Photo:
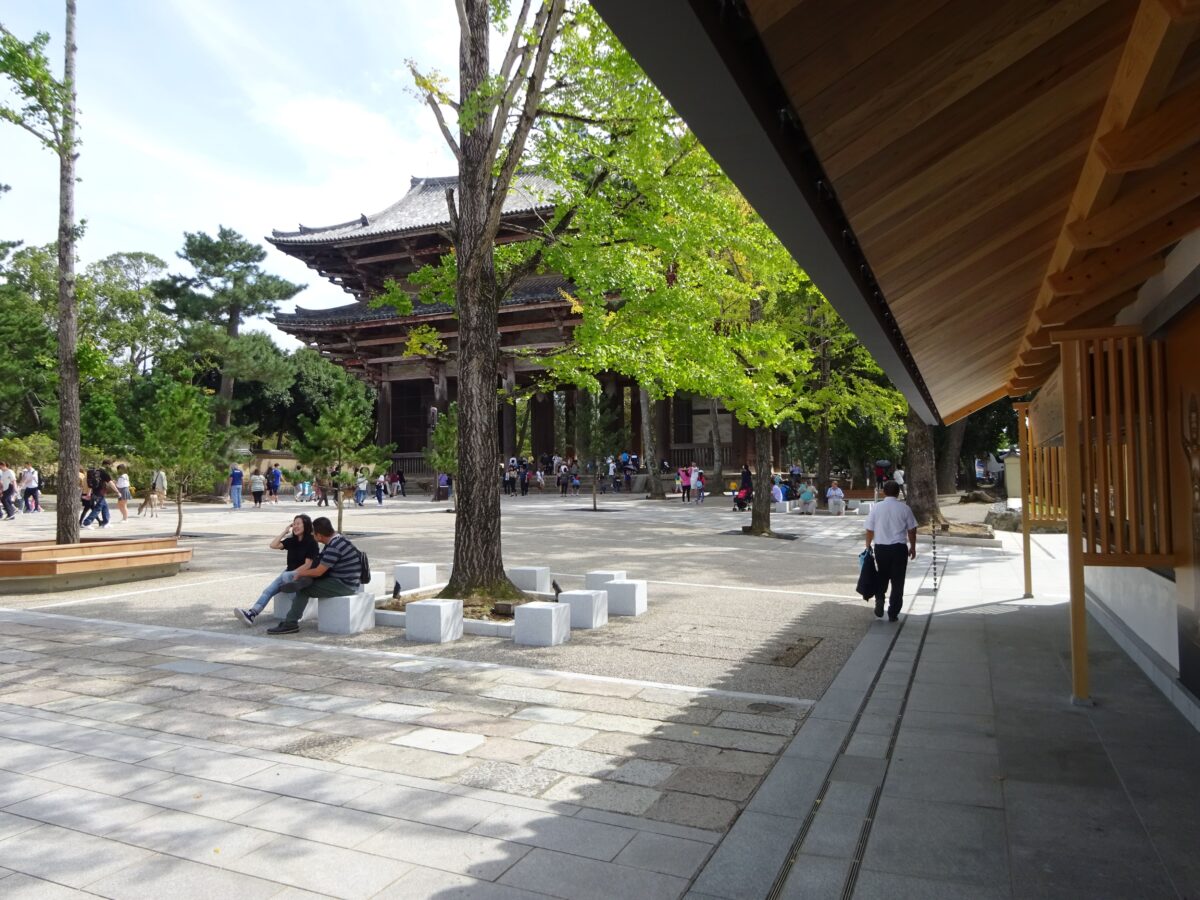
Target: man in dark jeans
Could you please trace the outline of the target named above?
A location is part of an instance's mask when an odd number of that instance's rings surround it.
[[[107,490],[111,487],[116,490],[108,470],[112,464],[110,460],[103,460],[100,468],[87,470],[87,486],[91,493],[91,505],[89,510],[81,521],[81,527],[90,527],[98,518],[100,528],[109,528],[110,518],[106,497]]]
[[[867,517],[865,528],[866,548],[871,548],[874,542],[874,554],[879,576],[875,604],[875,616],[882,619],[884,607],[884,596],[890,581],[891,589],[888,606],[888,619],[895,622],[902,607],[904,584],[908,559],[916,559],[917,522],[910,508],[898,499],[900,488],[896,482],[888,481],[883,486],[884,500],[874,505]]]
[[[359,591],[361,571],[361,558],[359,552],[348,539],[334,531],[331,521],[326,517],[319,517],[312,522],[315,540],[323,547],[320,558],[294,571],[294,581],[279,586],[281,592],[295,592],[296,596],[286,616],[279,624],[267,629],[267,634],[291,634],[299,631],[299,622],[310,599],[353,595]]]

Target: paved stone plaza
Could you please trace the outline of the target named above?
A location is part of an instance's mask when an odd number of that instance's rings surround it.
[[[578,587],[589,568],[621,568],[650,582],[650,611],[549,648],[516,647],[500,639],[467,637],[451,645],[410,644],[389,628],[350,638],[319,635],[309,623],[297,637],[271,638],[232,619],[231,606],[249,602],[283,556],[265,548],[297,505],[268,510],[187,509],[196,562],[174,579],[4,600],[0,614],[0,893],[4,896],[214,897],[226,896],[667,898],[853,897],[1188,897],[1198,892],[1200,737],[1093,624],[1098,707],[1086,711],[1066,706],[1064,582],[1055,561],[1061,537],[1037,538],[1038,600],[1019,602],[1020,559],[1010,551],[950,548],[936,598],[926,553],[909,572],[914,614],[893,625],[876,621],[852,589],[861,519],[776,517],[797,540],[761,540],[726,533],[746,521],[717,498],[702,508],[610,498],[599,515],[550,497],[506,502],[506,561],[550,566],[565,588]],[[347,513],[346,528],[381,567],[401,559],[449,562],[454,518],[424,500]],[[168,518],[113,527],[113,536],[167,530]],[[51,516],[29,516],[17,526],[22,535],[50,529]]]

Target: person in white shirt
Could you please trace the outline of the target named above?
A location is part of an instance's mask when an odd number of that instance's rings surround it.
[[[2,506],[5,520],[11,520],[15,518],[15,509],[13,503],[13,497],[15,493],[16,475],[6,462],[0,461],[0,502]]]
[[[40,491],[40,475],[31,463],[27,463],[21,472],[21,481],[23,508],[25,512],[41,511],[39,495]]]
[[[891,590],[888,605],[888,619],[895,622],[902,608],[904,582],[908,560],[916,557],[917,522],[910,508],[898,499],[900,488],[897,482],[889,481],[884,484],[884,500],[874,505],[867,517],[865,525],[865,543],[869,550],[874,543],[874,554],[879,576],[875,602],[875,616],[882,619],[884,607],[884,595],[890,582]]]
[[[902,467],[897,467],[893,474],[892,480],[899,486],[900,493],[906,497],[907,496],[905,486],[905,474]]]

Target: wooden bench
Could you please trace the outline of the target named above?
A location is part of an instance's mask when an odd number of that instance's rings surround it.
[[[0,594],[42,593],[155,578],[177,574],[181,566],[192,559],[192,548],[178,548],[175,537],[125,540],[96,540],[68,545],[57,545],[45,542],[21,542],[0,548]]]

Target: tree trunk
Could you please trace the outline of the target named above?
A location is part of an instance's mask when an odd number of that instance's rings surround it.
[[[517,454],[521,456],[526,439],[528,435],[533,401],[532,397],[526,399],[524,413],[520,418],[516,442]],[[531,445],[531,457],[533,456]]]
[[[77,479],[80,463],[80,375],[76,356],[78,332],[75,271],[75,208],[74,199],[76,147],[75,143],[76,111],[75,63],[76,57],[75,32],[76,0],[66,0],[64,83],[66,94],[63,111],[61,143],[59,147],[60,183],[58,236],[58,342],[59,394],[59,474],[56,501],[56,540],[60,545],[79,542],[81,502]]]
[[[648,486],[651,499],[666,500],[666,495],[659,472],[659,463],[655,429],[655,405],[661,401],[651,401],[646,388],[639,388],[639,401],[641,409],[641,424],[644,455],[648,476]]]
[[[772,447],[772,431],[768,428],[760,427],[754,429],[754,435],[756,458],[756,469],[754,479],[751,524],[743,529],[746,533],[763,536],[771,534],[770,520],[771,516],[771,487],[773,470]]]
[[[175,532],[176,539],[180,538],[182,532],[183,512],[182,508],[184,493],[182,483],[177,483],[177,524]]]
[[[594,460],[593,468],[592,487],[592,511],[598,511],[598,503],[597,494],[598,482],[600,475],[600,464],[598,460]]]
[[[216,413],[216,423],[219,428],[226,429],[230,427],[234,387],[235,379],[223,369],[221,373],[218,394],[218,403]],[[227,335],[231,338],[236,338],[239,332],[240,320],[240,308],[235,304],[230,306],[228,310]]]
[[[828,414],[821,414],[817,436],[817,494],[819,503],[824,504],[825,490],[829,487],[831,466],[830,427]],[[830,343],[828,339],[823,339],[821,345],[819,384],[822,389],[828,386],[831,370]]]
[[[967,422],[967,418],[963,418],[950,425],[942,432],[941,439],[937,447],[937,490],[940,495],[957,493],[957,469]]]
[[[712,489],[709,493],[720,495],[724,494],[722,482],[722,469],[723,463],[718,414],[718,401],[714,398],[710,398],[710,420],[712,424],[711,433],[711,438],[713,454],[713,470],[709,478],[709,485]]]
[[[489,156],[490,116],[476,116],[473,121],[460,123],[459,196],[455,246],[457,258],[457,303],[459,319],[458,469],[456,508],[463,515],[456,515],[453,571],[442,596],[466,599],[479,597],[504,598],[520,594],[505,575],[502,558],[500,496],[494,481],[498,455],[496,374],[499,362],[497,285],[494,264],[494,234],[489,233],[488,210],[491,195],[493,161]],[[462,0],[463,19],[460,46],[460,98],[474,98],[489,78],[489,0]]]
[[[337,522],[336,529],[338,533],[342,533],[343,521],[343,498],[344,492],[341,485],[335,481],[333,485],[333,489],[335,493],[335,501],[337,509]]]
[[[914,514],[919,525],[927,525],[933,522],[938,523],[942,521],[938,505],[935,466],[935,451],[930,429],[910,407],[905,421],[908,429],[905,445],[905,459],[906,465],[905,490],[907,502]]]

